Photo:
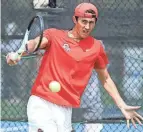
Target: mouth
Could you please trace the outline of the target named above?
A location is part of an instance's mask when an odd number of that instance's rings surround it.
[[[88,34],[90,32],[87,30],[83,30],[84,35],[85,34]]]

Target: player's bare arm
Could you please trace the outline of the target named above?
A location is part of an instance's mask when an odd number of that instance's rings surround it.
[[[118,106],[125,117],[127,121],[127,125],[129,128],[129,121],[131,120],[134,126],[135,127],[136,127],[136,123],[134,122],[138,122],[141,126],[142,125],[141,121],[143,121],[143,117],[136,112],[135,110],[137,110],[141,107],[139,106],[128,106],[123,100],[118,91],[116,86],[110,76],[107,70],[107,68],[103,69],[95,69],[98,75],[98,77],[102,84],[105,89],[108,93],[113,99],[117,106]]]
[[[35,39],[31,40],[29,40],[27,44],[27,48],[28,52],[33,52],[35,50],[36,46],[39,41],[40,37],[36,37]],[[40,45],[39,49],[45,49],[48,43],[48,40],[45,36],[44,38],[43,36],[42,41]]]
[[[40,37],[35,37],[37,38],[28,41],[27,44],[27,51],[30,53],[32,53],[35,49],[36,46],[39,41]],[[44,38],[43,36],[42,41],[40,45],[39,49],[45,49],[48,43],[48,39],[45,37]],[[6,60],[9,65],[13,65],[17,64],[17,62],[22,58],[20,58],[15,61],[12,60],[8,58],[8,57],[7,55]],[[26,55],[28,53],[24,52],[22,56]]]

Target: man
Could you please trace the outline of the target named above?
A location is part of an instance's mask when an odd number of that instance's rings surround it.
[[[90,34],[94,28],[98,17],[98,10],[93,4],[89,3],[82,3],[76,7],[73,18],[74,26],[72,30],[68,31],[61,30],[55,29],[48,29],[44,31],[44,36],[40,48],[45,50],[45,51],[37,77],[31,91],[31,96],[28,103],[27,110],[28,117],[29,123],[29,131],[32,132],[42,131],[47,132],[49,131],[54,132],[70,132],[72,129],[71,121],[72,107],[80,107],[80,99],[82,95],[87,84],[93,69],[95,69],[101,82],[103,86],[112,98],[123,114],[127,120],[128,124],[130,119],[136,128],[135,121],[137,121],[140,125],[143,117],[134,111],[140,108],[140,106],[128,106],[123,100],[119,94],[117,89],[109,74],[107,70],[108,59],[105,52],[103,47],[100,41],[93,38]],[[61,86],[61,90],[56,93],[51,92],[48,86],[51,81],[58,81]],[[39,38],[38,37],[33,40],[30,40],[27,45],[29,52],[32,52],[35,48],[36,43]],[[7,58],[7,63],[11,65],[17,62],[10,60],[10,53]]]

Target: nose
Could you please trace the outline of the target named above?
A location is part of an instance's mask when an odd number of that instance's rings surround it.
[[[89,23],[88,22],[85,26],[86,29],[89,29],[90,25],[89,27]]]

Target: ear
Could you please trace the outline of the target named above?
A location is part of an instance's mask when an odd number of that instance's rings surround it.
[[[76,18],[75,17],[74,15],[73,17],[73,21],[75,25],[77,22]]]

